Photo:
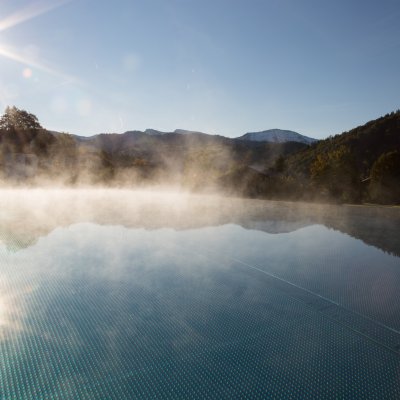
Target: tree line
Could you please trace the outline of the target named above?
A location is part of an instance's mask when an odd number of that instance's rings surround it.
[[[3,182],[9,178],[5,170],[10,171],[10,162],[20,163],[25,160],[37,158],[38,174],[55,177],[64,177],[65,184],[75,184],[85,178],[88,183],[114,183],[119,177],[124,176],[124,184],[133,185],[144,182],[168,183],[173,180],[196,191],[210,187],[221,188],[230,194],[271,199],[306,200],[358,203],[371,202],[385,204],[400,204],[400,111],[393,112],[352,130],[320,141],[309,146],[301,146],[289,143],[279,148],[270,144],[240,143],[222,137],[186,137],[180,136],[156,138],[143,134],[138,136],[133,148],[110,152],[101,147],[96,149],[80,145],[72,135],[51,133],[42,127],[35,115],[12,106],[6,108],[4,115],[0,118],[0,170],[3,174]],[[252,168],[255,163],[264,163],[264,170]]]

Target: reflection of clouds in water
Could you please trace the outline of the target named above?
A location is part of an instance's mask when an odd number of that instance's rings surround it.
[[[4,327],[4,326],[8,324],[8,306],[5,299],[1,297],[0,298],[0,329]]]
[[[34,243],[32,236],[45,235],[57,227],[86,221],[109,225],[120,225],[153,229],[166,226],[178,229],[196,228],[209,225],[222,226],[187,230],[180,233],[170,229],[158,229],[154,231],[124,229],[120,226],[102,230],[94,225],[78,225],[57,229],[45,239],[40,239],[38,245],[26,250],[31,259],[41,260],[40,265],[48,272],[53,271],[58,277],[62,271],[88,280],[90,275],[98,278],[120,280],[127,274],[137,274],[144,279],[143,270],[158,269],[169,255],[175,255],[169,269],[189,271],[187,260],[194,261],[199,254],[207,254],[219,262],[219,268],[231,264],[235,258],[255,266],[320,295],[326,296],[335,302],[366,313],[395,315],[398,311],[397,301],[392,301],[394,295],[387,285],[378,285],[383,276],[391,276],[391,281],[395,287],[400,278],[397,272],[399,260],[361,242],[319,225],[301,227],[312,222],[309,215],[302,220],[284,217],[298,212],[287,205],[235,199],[224,199],[217,196],[192,196],[186,193],[159,191],[99,190],[54,190],[50,191],[36,190],[29,191],[30,204],[20,200],[27,194],[25,190],[5,192],[0,201],[11,211],[0,216],[6,222],[1,229],[11,229],[11,240],[14,232],[19,232],[9,249],[17,249]],[[270,208],[278,213],[277,219],[263,220],[264,210]],[[284,232],[288,229],[298,229],[288,234],[267,235],[262,229],[273,232]],[[251,230],[245,230],[237,225],[221,225],[234,220]],[[62,269],[58,268],[59,259],[64,260]],[[85,268],[81,269],[82,257],[85,261]],[[30,267],[29,261],[26,270],[29,275]]]
[[[228,225],[183,231],[164,229],[150,231],[143,229],[129,229],[119,226],[100,227],[93,224],[79,224],[57,229],[45,238],[40,238],[37,244],[10,256],[13,264],[27,276],[55,279],[94,282],[131,282],[145,288],[154,288],[155,281],[159,284],[165,278],[170,286],[174,287],[173,276],[179,282],[185,279],[196,285],[213,285],[210,272],[229,271],[236,264],[235,260],[243,261],[321,295],[326,296],[339,304],[363,308],[368,304],[367,311],[380,311],[379,302],[368,303],[367,295],[371,298],[370,287],[386,296],[386,304],[393,295],[386,285],[377,285],[382,277],[382,269],[376,269],[376,262],[380,261],[385,267],[384,271],[391,272],[398,264],[398,260],[360,242],[320,226],[303,228],[289,234],[271,235],[258,231],[246,230],[236,225]],[[207,267],[210,263],[215,266],[211,269]],[[391,279],[399,279],[398,274]],[[354,296],[357,291],[360,297]],[[358,261],[354,263],[355,255]]]
[[[169,344],[175,347],[190,346],[194,339],[201,341],[206,340],[196,326],[201,322],[207,326],[207,321],[222,312],[241,313],[237,307],[263,304],[265,300],[254,293],[262,293],[262,282],[254,281],[251,275],[237,270],[231,262],[217,262],[198,253],[198,245],[203,246],[196,237],[193,243],[190,238],[197,232],[179,232],[169,229],[147,231],[143,229],[131,230],[121,227],[100,227],[89,223],[56,230],[46,238],[40,239],[36,245],[16,253],[9,253],[7,262],[17,271],[21,280],[38,282],[36,294],[31,298],[33,303],[41,303],[40,307],[31,307],[38,319],[45,318],[50,309],[57,313],[57,319],[71,337],[79,338],[76,327],[71,326],[70,316],[59,303],[62,296],[64,305],[70,296],[84,297],[83,304],[87,305],[95,302],[109,309],[112,314],[112,323],[103,325],[99,309],[94,307],[90,313],[98,318],[95,328],[101,335],[108,338],[108,345],[116,347],[116,336],[125,335],[129,332],[135,337],[142,335],[143,331],[133,332],[131,324],[134,320],[149,319],[153,327],[165,325],[173,332]],[[235,227],[231,226],[207,231],[206,242],[214,237],[222,237]],[[115,313],[123,304],[130,305],[124,312]],[[244,324],[245,329],[251,329],[250,325]],[[51,337],[51,333],[46,332],[46,338]],[[144,343],[150,339],[140,338]],[[237,304],[231,302],[234,297]],[[233,278],[227,278],[231,273]]]
[[[2,269],[0,277],[0,340],[3,340],[5,337],[9,337],[16,334],[24,329],[22,321],[26,315],[26,306],[25,301],[35,288],[33,285],[27,284],[22,280],[16,285],[13,284],[12,280],[7,276],[11,271],[4,272],[4,265],[2,261],[1,265]]]
[[[193,195],[176,188],[158,188],[135,190],[94,188],[88,189],[34,189],[2,190],[0,198],[0,238],[6,242],[20,242],[22,247],[33,244],[39,236],[46,235],[57,227],[83,222],[91,222],[103,225],[122,225],[127,227],[153,229],[167,227],[178,229],[186,229],[235,223],[249,229],[254,229],[270,233],[287,233],[308,226],[317,224],[326,226],[343,232],[390,253],[400,255],[399,237],[400,216],[396,209],[377,207],[355,207],[266,201],[229,198],[216,195]],[[314,247],[311,239],[310,247]]]
[[[200,378],[207,388],[215,382],[229,382],[234,386],[243,378],[250,390],[265,385],[267,378],[276,372],[275,382],[297,381],[297,386],[306,378],[332,389],[357,385],[358,380],[341,375],[337,370],[355,370],[362,374],[366,363],[378,357],[384,364],[390,380],[394,362],[390,357],[344,328],[327,321],[318,313],[285,295],[263,279],[262,273],[238,265],[232,258],[242,259],[294,279],[307,279],[311,283],[317,278],[324,284],[334,276],[327,266],[333,260],[348,260],[351,254],[365,255],[364,260],[379,258],[390,267],[395,259],[344,235],[319,225],[303,228],[291,233],[276,235],[254,230],[247,230],[234,224],[198,229],[176,230],[169,228],[151,230],[126,228],[112,223],[120,220],[113,207],[104,214],[107,226],[85,223],[61,226],[43,236],[34,244],[17,252],[2,250],[3,281],[8,284],[8,293],[17,292],[24,311],[20,316],[20,347],[15,350],[7,340],[2,344],[8,351],[10,362],[32,378],[23,395],[35,393],[40,389],[50,397],[80,397],[84,388],[96,398],[101,398],[107,392],[125,399],[131,385],[147,384],[145,390],[156,398],[158,392],[150,392],[161,385],[161,394],[175,383],[174,390],[181,390]],[[147,215],[157,215],[151,204],[144,202],[139,209],[131,208],[133,222],[147,206]],[[372,385],[382,377],[370,366],[368,382]],[[183,206],[185,199],[178,203],[175,198],[166,196],[166,205],[178,208]],[[89,221],[98,211],[93,203],[88,203],[84,209],[89,210]],[[13,382],[13,370],[4,370],[4,382]],[[227,392],[216,392],[227,385],[216,385],[215,391],[222,399]],[[339,383],[326,378],[324,371],[330,376],[341,376]],[[8,385],[9,398],[13,398],[13,387]],[[46,199],[37,205],[45,210]],[[38,219],[46,215],[36,209]],[[168,385],[162,386],[163,379],[167,379]]]
[[[93,348],[96,365],[110,372],[114,369],[126,369],[128,361],[124,354],[131,345],[146,352],[145,360],[132,359],[137,367],[144,368],[150,357],[155,360],[168,356],[174,357],[174,351],[186,351],[196,345],[200,353],[220,346],[222,341],[238,341],[231,328],[235,321],[225,321],[226,326],[221,325],[222,336],[210,336],[208,331],[200,326],[215,323],[215,319],[227,312],[240,312],[240,306],[263,303],[263,298],[255,296],[254,287],[260,284],[243,275],[238,289],[224,282],[220,272],[229,273],[230,265],[221,266],[200,255],[189,252],[178,245],[178,241],[185,234],[168,229],[156,231],[130,230],[120,227],[101,227],[89,224],[83,224],[56,230],[47,237],[39,240],[37,244],[17,253],[8,253],[6,263],[12,266],[7,277],[16,288],[20,282],[34,281],[39,284],[30,299],[28,321],[32,318],[37,322],[24,324],[28,330],[24,334],[39,335],[47,346],[68,342],[70,353],[78,358],[87,353],[88,339],[101,343],[101,352]],[[232,304],[233,295],[238,305]],[[250,329],[249,324],[244,324],[243,328]],[[191,356],[188,352],[183,357]]]

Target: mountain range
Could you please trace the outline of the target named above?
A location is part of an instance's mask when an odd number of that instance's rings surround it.
[[[144,131],[127,131],[121,134],[113,133],[104,133],[91,136],[83,136],[71,135],[79,143],[84,143],[99,147],[108,152],[114,148],[124,146],[124,147],[132,145],[144,135],[156,137],[172,137],[176,135],[203,137],[214,137],[217,141],[223,138],[229,140],[252,142],[275,143],[283,143],[294,142],[309,145],[318,141],[317,139],[311,138],[289,130],[274,129],[258,132],[250,132],[236,138],[230,138],[218,135],[211,135],[206,133],[195,131],[181,129],[177,129],[172,132],[166,132],[153,129],[147,129]],[[57,132],[52,133],[57,134]]]
[[[129,131],[122,134],[100,134],[88,137],[53,132],[35,128],[8,127],[0,130],[0,184],[17,183],[36,185],[46,182],[73,185],[104,184],[130,187],[140,185],[178,185],[192,191],[222,190],[229,195],[274,199],[328,201],[356,203],[369,202],[389,204],[400,204],[400,111],[396,111],[346,132],[319,141],[294,132],[275,129],[261,132],[251,132],[237,138],[233,138],[180,129],[170,133],[151,129],[144,131]]]

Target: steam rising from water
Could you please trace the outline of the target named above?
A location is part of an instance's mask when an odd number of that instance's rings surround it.
[[[400,282],[399,259],[325,226],[330,226],[355,235],[380,233],[378,225],[398,233],[395,215],[390,209],[381,209],[379,220],[376,209],[327,206],[237,199],[214,195],[194,195],[183,191],[158,190],[96,189],[13,189],[0,191],[0,341],[0,370],[6,398],[81,397],[80,393],[92,390],[95,398],[124,397],[132,384],[148,379],[151,387],[166,376],[168,381],[179,371],[177,383],[199,378],[197,365],[208,366],[210,374],[225,373],[226,368],[216,368],[215,357],[237,357],[229,379],[234,383],[239,374],[247,380],[258,372],[262,383],[270,370],[260,370],[259,360],[276,356],[273,367],[289,376],[297,376],[311,366],[314,382],[331,382],[315,373],[338,365],[365,373],[365,353],[377,363],[376,381],[398,369],[397,335],[400,325],[397,289]],[[371,379],[370,368],[359,383],[363,389]],[[288,360],[302,361],[288,374]],[[265,384],[255,381],[249,387],[257,389]],[[17,384],[28,376],[27,385]],[[364,357],[353,357],[355,349]],[[325,368],[313,369],[325,361]],[[209,389],[208,379],[203,386]]]
[[[47,235],[55,228],[83,222],[90,222],[102,225],[119,225],[131,228],[139,228],[152,229],[168,227],[179,230],[234,223],[244,227],[272,233],[289,232],[309,225],[320,224],[342,231],[391,253],[400,255],[399,231],[400,219],[398,209],[381,207],[358,207],[241,199],[212,194],[195,195],[186,191],[160,187],[140,190],[97,188],[75,189],[0,189],[0,240],[9,246],[17,248],[29,246],[41,236]]]

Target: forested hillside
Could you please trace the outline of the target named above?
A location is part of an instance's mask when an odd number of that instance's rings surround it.
[[[172,184],[196,191],[219,190],[230,195],[271,199],[304,200],[330,202],[400,204],[400,111],[393,112],[352,130],[309,145],[296,142],[274,143],[237,140],[225,137],[194,132],[183,134],[175,132],[154,135],[145,132],[133,131],[122,134],[103,134],[88,138],[48,131],[42,128],[35,116],[15,107],[7,109],[0,121],[0,177],[3,185],[22,185],[59,184],[68,185],[95,184],[133,187],[139,185]]]
[[[309,147],[289,156],[286,161],[287,169],[287,175],[302,183],[303,189],[313,196],[347,202],[363,202],[370,201],[384,203],[400,203],[400,111],[393,112],[359,127],[315,143]]]

